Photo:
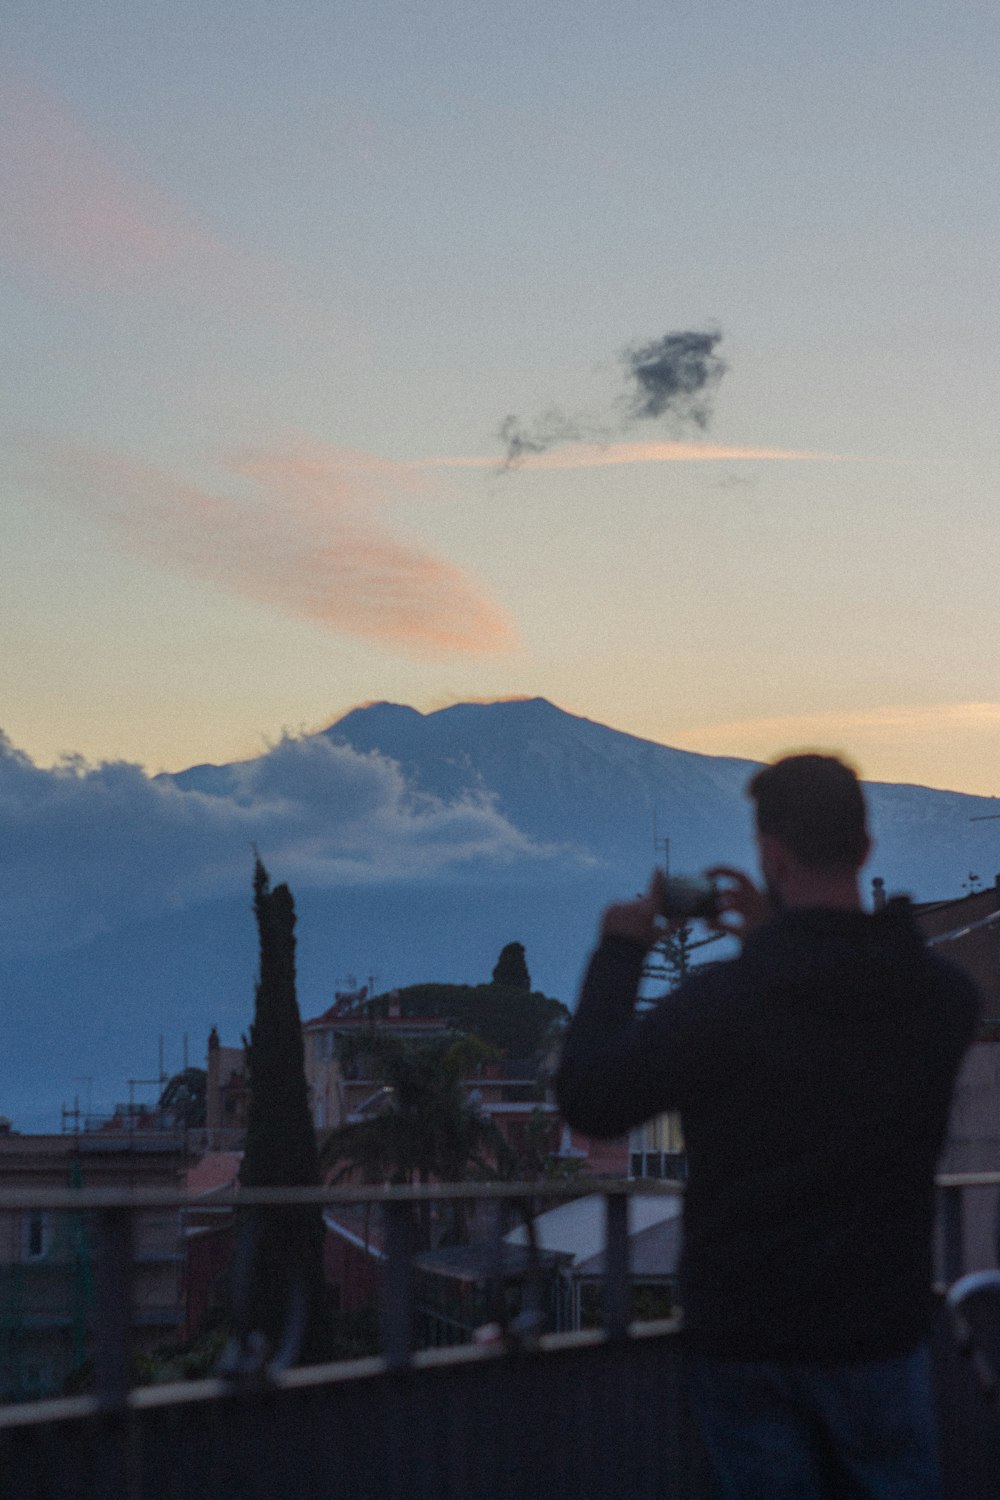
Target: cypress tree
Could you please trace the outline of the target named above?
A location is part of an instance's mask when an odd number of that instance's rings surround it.
[[[267,872],[258,855],[254,873],[254,906],[260,942],[260,970],[248,1051],[250,1100],[240,1182],[244,1187],[313,1186],[320,1183],[317,1144],[309,1109],[300,1014],[296,997],[294,901],[285,883],[271,891]],[[269,1209],[256,1212],[257,1235],[250,1294],[250,1324],[264,1333],[272,1348],[280,1341],[286,1323],[290,1287],[298,1280],[306,1293],[306,1329],[300,1358],[305,1362],[325,1357],[326,1331],[322,1214],[319,1205]]]

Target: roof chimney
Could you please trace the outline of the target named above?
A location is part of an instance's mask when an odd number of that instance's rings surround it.
[[[883,878],[877,876],[872,879],[872,886],[873,908],[876,913],[885,909],[886,903],[885,887]]]

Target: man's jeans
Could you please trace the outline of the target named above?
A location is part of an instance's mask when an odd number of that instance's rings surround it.
[[[940,1500],[941,1489],[928,1349],[922,1348],[911,1355],[888,1361],[847,1366],[793,1365],[689,1358],[686,1363],[688,1393],[708,1454],[719,1500],[900,1500]]]

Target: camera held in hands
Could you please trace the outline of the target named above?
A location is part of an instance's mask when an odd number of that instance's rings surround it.
[[[662,894],[661,915],[669,921],[687,920],[697,918],[712,920],[718,916],[721,910],[719,891],[714,881],[708,876],[678,876],[665,876],[661,888]]]

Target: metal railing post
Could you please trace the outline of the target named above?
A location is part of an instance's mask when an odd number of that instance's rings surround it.
[[[943,1240],[943,1269],[945,1282],[950,1285],[959,1279],[963,1272],[964,1258],[963,1189],[959,1186],[949,1185],[941,1188],[941,1217]]]
[[[605,1226],[604,1320],[607,1333],[612,1338],[625,1338],[628,1326],[629,1293],[628,1200],[623,1194],[606,1194],[605,1199]]]
[[[126,1207],[102,1208],[98,1214],[97,1233],[95,1379],[97,1398],[103,1410],[118,1410],[125,1406],[129,1388],[133,1258],[131,1213]]]
[[[488,1320],[496,1324],[497,1330],[506,1333],[507,1315],[504,1278],[504,1243],[503,1239],[505,1228],[502,1202],[491,1204],[492,1209],[488,1221],[488,1248],[487,1313]]]
[[[414,1327],[413,1298],[413,1263],[414,1241],[412,1209],[406,1202],[390,1202],[385,1205],[386,1232],[385,1249],[386,1254],[381,1283],[381,1313],[383,1352],[390,1369],[402,1369],[409,1365],[412,1355]]]

